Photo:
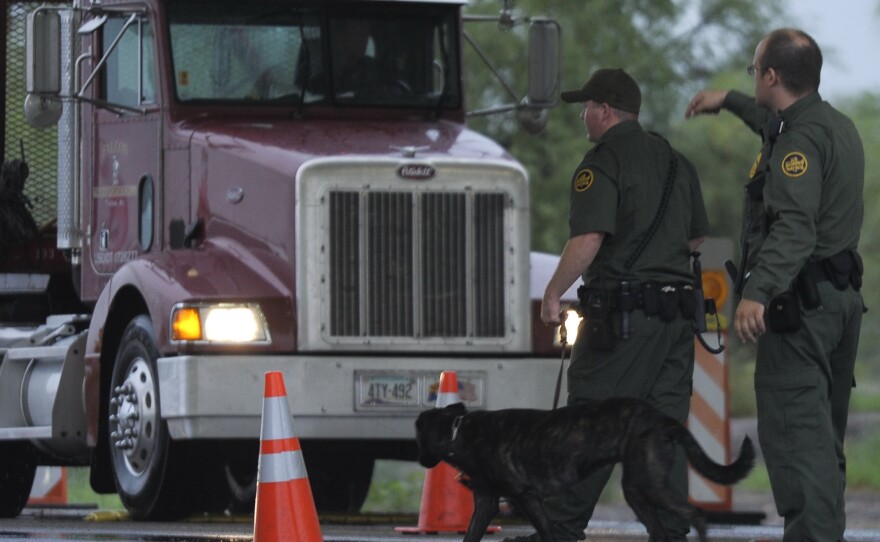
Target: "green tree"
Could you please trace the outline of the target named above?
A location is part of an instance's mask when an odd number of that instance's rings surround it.
[[[755,44],[766,31],[770,19],[780,9],[777,1],[761,2],[754,0],[706,0],[695,5],[669,0],[560,0],[552,3],[539,0],[515,0],[516,14],[545,15],[560,22],[562,33],[561,86],[565,89],[579,87],[593,70],[602,67],[623,67],[635,77],[643,91],[642,123],[646,128],[658,131],[679,142],[672,130],[683,114],[686,101],[693,92],[706,85],[712,75],[735,66],[739,69],[750,63]],[[471,126],[498,140],[525,164],[532,178],[532,244],[534,249],[558,253],[567,238],[567,200],[571,173],[588,147],[577,105],[554,107],[549,113],[549,124],[541,135],[531,136],[518,129],[513,115],[471,118]],[[468,23],[465,29],[472,40],[491,57],[497,66],[504,66],[502,73],[522,93],[524,89],[526,28],[517,27],[503,40],[484,27],[489,23]],[[478,68],[481,61],[469,46],[465,51],[468,68],[468,100],[472,110],[491,104],[513,101],[505,89],[485,70]],[[468,8],[468,14],[497,14],[502,4],[499,0],[474,0]],[[733,222],[735,217],[729,216],[729,200],[721,201],[723,221]],[[692,152],[709,152],[695,147]],[[747,144],[742,152],[752,152]]]
[[[728,237],[738,241],[741,225],[741,205],[743,197],[743,189],[751,167],[761,146],[759,136],[746,127],[741,120],[729,113],[723,112],[716,116],[699,116],[687,121],[680,117],[670,129],[670,138],[675,146],[693,161],[700,175],[703,192],[710,221],[711,235],[717,237]],[[743,68],[727,71],[706,82],[706,88],[733,89],[751,93],[752,82]]]
[[[880,327],[880,290],[877,286],[880,282],[880,215],[877,211],[880,207],[880,93],[855,96],[836,105],[854,120],[862,138],[866,157],[864,197],[865,217],[860,241],[859,252],[863,256],[865,269],[863,293],[867,307],[871,309],[863,317],[862,333],[859,350],[860,363],[857,368],[857,377],[863,377],[861,384],[880,382],[880,335],[871,331]]]

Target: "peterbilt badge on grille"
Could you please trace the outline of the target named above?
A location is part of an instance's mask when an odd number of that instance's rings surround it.
[[[414,180],[427,180],[433,178],[436,173],[435,169],[431,166],[422,164],[407,164],[399,167],[397,171],[398,176],[405,179]]]

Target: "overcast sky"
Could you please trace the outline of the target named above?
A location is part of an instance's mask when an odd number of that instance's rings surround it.
[[[829,99],[867,92],[880,93],[880,10],[880,0],[788,0],[792,20],[780,22],[779,26],[798,26],[814,37],[822,50],[824,59],[820,92],[824,98]]]

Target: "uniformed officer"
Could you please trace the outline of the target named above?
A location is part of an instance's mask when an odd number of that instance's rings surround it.
[[[744,209],[743,254],[747,255],[737,278],[742,297],[735,314],[735,330],[742,341],[757,341],[755,384],[758,414],[758,432],[778,512],[785,520],[784,541],[842,541],[845,529],[844,492],[846,482],[844,440],[863,306],[861,294],[861,260],[856,251],[863,217],[864,149],[853,122],[821,99],[818,90],[823,55],[812,37],[797,29],[777,29],[767,35],[756,47],[753,64],[747,69],[755,78],[755,99],[733,91],[701,91],[689,102],[686,117],[728,109],[763,137],[764,144],[750,172]]]
[[[581,89],[561,93],[562,101],[583,104],[581,116],[592,146],[572,176],[570,195],[570,234],[557,267],[544,293],[541,316],[547,325],[559,325],[560,296],[582,275],[585,282],[580,301],[588,313],[573,348],[568,378],[568,404],[619,396],[643,398],[666,414],[682,422],[688,417],[694,362],[694,336],[691,319],[695,309],[690,256],[707,234],[708,223],[698,177],[692,164],[661,137],[643,130],[638,121],[642,95],[637,84],[623,69],[601,69],[595,72]],[[545,510],[553,522],[558,542],[580,540],[613,467],[609,466],[569,492],[545,501]],[[685,499],[687,494],[686,462],[681,452],[669,480],[671,487]],[[684,540],[690,525],[676,518],[663,516],[662,523],[674,541]]]

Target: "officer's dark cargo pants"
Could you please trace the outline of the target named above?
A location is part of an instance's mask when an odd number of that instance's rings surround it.
[[[646,318],[640,309],[630,314],[631,329],[629,339],[619,340],[611,351],[593,352],[582,339],[583,325],[572,353],[572,361],[568,373],[568,404],[574,404],[586,400],[622,396],[644,399],[664,413],[684,423],[689,412],[694,364],[694,339],[691,322],[680,317],[670,322],[663,322],[658,317]],[[561,495],[544,500],[544,509],[554,525],[557,542],[569,542],[580,539],[612,470],[611,466],[599,470],[587,480]],[[687,465],[683,451],[679,448],[675,465],[669,476],[670,487],[684,499],[687,495]],[[661,521],[675,540],[684,540],[689,528],[687,522],[669,515],[661,514]]]
[[[794,333],[767,333],[758,340],[755,380],[759,440],[767,467],[778,513],[785,519],[784,542],[825,542],[842,541],[845,527],[844,492],[846,481],[846,466],[843,448],[863,307],[862,296],[850,288],[839,292],[827,281],[818,284],[821,301],[820,308],[802,311],[802,328]]]

